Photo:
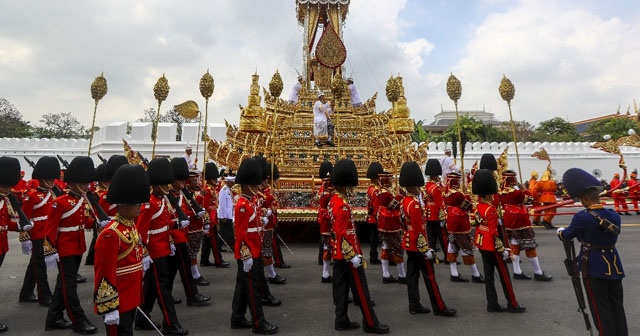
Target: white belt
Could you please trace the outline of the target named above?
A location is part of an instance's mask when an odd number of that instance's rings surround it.
[[[166,232],[168,230],[168,226],[165,226],[157,229],[149,230],[148,233],[149,235],[160,234],[158,233]]]
[[[84,226],[82,225],[78,225],[80,226],[66,227],[60,227],[58,228],[58,232],[72,232],[79,231],[84,229]]]
[[[46,215],[42,216],[32,218],[32,221],[36,222],[37,221],[43,221],[48,219],[48,216]]]
[[[262,231],[262,227],[252,227],[247,229],[247,232],[258,232]]]

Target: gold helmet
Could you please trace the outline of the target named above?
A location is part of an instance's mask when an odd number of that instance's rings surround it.
[[[535,178],[537,179],[539,175],[537,171],[533,170],[531,173],[531,178]]]

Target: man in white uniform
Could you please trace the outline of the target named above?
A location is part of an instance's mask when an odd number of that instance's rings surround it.
[[[358,107],[363,105],[362,100],[356,87],[354,84],[353,78],[349,78],[345,81],[348,85],[348,89],[350,93],[351,103],[352,107]]]
[[[442,181],[446,181],[446,176],[450,173],[455,172],[459,172],[459,168],[456,165],[454,160],[451,156],[451,149],[447,147],[444,151],[445,156],[441,159],[440,158],[440,162],[442,169]]]
[[[292,87],[292,90],[289,97],[288,102],[292,104],[296,104],[298,102],[299,94],[300,91],[302,87],[303,82],[303,78],[300,74],[297,78],[298,82]]]
[[[233,225],[234,206],[233,197],[233,193],[231,189],[235,183],[235,176],[229,175],[224,177],[225,185],[220,190],[218,197],[218,203],[217,214],[222,237],[228,244],[232,249],[235,243]]]
[[[185,155],[183,156],[187,163],[188,167],[190,171],[196,169],[197,162],[197,158],[194,160],[191,159],[192,149],[193,148],[189,145],[188,144],[186,148],[185,146]]]
[[[314,116],[314,122],[313,133],[315,140],[315,146],[322,147],[321,139],[325,139],[328,135],[327,124],[327,114],[325,106],[326,100],[323,92],[318,93],[318,99],[315,103],[313,108]]]

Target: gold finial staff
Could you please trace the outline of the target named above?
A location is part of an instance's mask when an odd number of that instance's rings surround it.
[[[205,109],[204,134],[205,143],[204,146],[203,170],[202,175],[204,178],[206,171],[206,167],[208,152],[208,144],[209,138],[207,134],[208,129],[208,104],[210,98],[213,94],[215,86],[213,76],[209,72],[208,68],[207,71],[201,78],[199,83],[199,87],[201,95],[205,98]],[[198,142],[200,138],[198,134]],[[197,152],[196,150],[196,160],[197,158]]]
[[[152,151],[152,159],[155,158],[155,153],[156,143],[158,135],[158,126],[160,115],[160,110],[161,104],[168,96],[170,88],[168,82],[163,72],[163,76],[158,79],[153,88],[154,96],[158,102],[156,117],[154,123],[155,134],[154,135]]]
[[[460,151],[462,189],[464,190],[466,182],[464,164],[464,151],[461,134],[461,127],[458,106],[458,100],[460,99],[462,90],[461,83],[459,79],[451,73],[447,81],[446,87],[447,93],[452,101],[454,101],[455,110],[456,114],[456,124],[458,136],[458,147]]]
[[[510,122],[513,140],[516,153],[516,157],[517,161],[520,184],[522,184],[522,177],[521,168],[517,143],[517,139],[514,120],[512,116],[511,101],[514,97],[515,92],[515,88],[511,81],[503,74],[503,77],[500,83],[499,88],[499,92],[503,100],[507,101],[510,117]]]
[[[97,76],[91,85],[91,95],[95,102],[92,123],[90,133],[89,145],[88,152],[88,156],[92,155],[91,154],[92,142],[94,133],[95,123],[97,108],[99,102],[106,94],[108,90],[107,81],[102,72],[98,77]]]
[[[271,136],[271,170],[270,174],[271,178],[271,188],[274,188],[273,184],[274,168],[276,160],[275,153],[276,126],[278,116],[277,112],[279,97],[283,90],[283,82],[278,70],[277,69],[269,83],[269,90],[271,95],[275,100],[273,118],[273,130]]]

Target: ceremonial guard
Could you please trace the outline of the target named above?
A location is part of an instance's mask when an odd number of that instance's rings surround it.
[[[496,208],[492,203],[498,190],[497,184],[493,172],[487,169],[479,169],[474,176],[472,187],[473,194],[478,195],[479,199],[476,209],[476,220],[478,224],[475,234],[475,243],[481,254],[483,261],[487,307],[488,312],[508,312],[516,313],[525,312],[526,308],[518,303],[512,286],[506,261],[510,256],[510,251],[505,244],[504,229],[499,222],[498,215]],[[496,268],[498,271],[503,290],[508,303],[507,308],[499,305],[494,280],[494,272]]]
[[[200,172],[197,170],[189,170],[189,179],[185,181],[185,186],[181,192],[183,198],[183,202],[188,206],[188,208],[194,215],[190,217],[190,224],[188,228],[188,239],[189,255],[191,263],[190,269],[192,277],[197,285],[207,286],[210,283],[204,279],[200,273],[198,267],[197,255],[201,248],[204,232],[210,231],[210,219],[208,214],[204,208],[202,208],[195,195],[199,193],[201,189],[200,184]]]
[[[619,214],[630,215],[626,201],[626,192],[625,188],[621,187],[622,182],[619,173],[614,173],[613,179],[610,182],[610,189],[613,190],[612,196],[614,203],[615,211]]]
[[[381,244],[381,258],[384,284],[399,282],[406,285],[406,274],[404,266],[404,251],[401,246],[401,242],[403,227],[400,212],[403,196],[399,195],[394,195],[392,191],[394,178],[392,173],[384,172],[379,174],[380,186],[378,193],[374,201],[374,205],[376,209],[376,215]],[[398,278],[394,278],[389,271],[390,259],[396,264],[398,272]]]
[[[331,182],[336,191],[331,197],[328,208],[334,240],[333,251],[334,266],[333,275],[333,299],[335,303],[335,329],[339,331],[359,328],[360,324],[350,321],[348,314],[348,295],[350,287],[354,289],[354,293],[358,296],[357,301],[363,316],[363,328],[365,332],[376,333],[389,333],[389,327],[379,321],[375,313],[371,299],[364,270],[366,263],[362,255],[361,247],[357,237],[353,216],[349,199],[354,196],[354,190],[358,183],[358,173],[354,162],[348,159],[342,159],[335,164],[331,174]]]
[[[377,224],[376,213],[377,209],[375,207],[374,202],[379,192],[380,186],[379,174],[385,171],[379,162],[374,161],[369,166],[367,172],[366,177],[370,179],[370,184],[367,189],[367,211],[368,211],[366,223],[357,225],[358,231],[358,236],[361,238],[368,237],[370,244],[370,264],[381,264],[381,261],[378,257],[379,233]]]
[[[175,246],[170,235],[170,229],[180,225],[177,217],[176,210],[167,197],[171,185],[175,179],[173,169],[169,161],[165,158],[155,158],[149,163],[147,172],[151,187],[151,192],[149,203],[143,205],[137,220],[136,227],[152,261],[150,268],[144,275],[142,311],[149,317],[156,300],[161,311],[163,320],[162,328],[165,333],[172,335],[188,335],[188,330],[182,327],[178,320],[171,293],[173,280],[170,270],[171,256],[175,254]],[[138,314],[135,324],[136,329],[153,330],[158,327],[152,325],[142,316]]]
[[[399,182],[401,187],[405,188],[407,194],[402,201],[402,210],[405,226],[405,230],[402,241],[402,247],[407,251],[407,286],[410,314],[426,314],[432,311],[420,304],[419,278],[422,273],[430,299],[434,314],[447,317],[453,316],[458,312],[454,309],[447,307],[442,298],[436,279],[432,261],[435,257],[435,252],[428,244],[427,234],[425,229],[426,219],[425,212],[427,211],[420,196],[420,190],[425,184],[421,170],[416,162],[405,162],[401,168]]]
[[[30,261],[26,271],[19,297],[19,302],[38,302],[43,306],[50,306],[52,294],[47,278],[47,271],[44,256],[44,251],[43,247],[46,230],[46,223],[51,205],[55,198],[52,189],[54,185],[54,180],[59,177],[60,171],[60,166],[56,157],[45,156],[40,158],[36,164],[32,173],[32,179],[37,180],[37,187],[29,190],[23,200],[22,209],[26,216],[30,221],[34,223],[34,228],[29,232],[30,240],[32,245]],[[37,284],[37,297],[32,294]]]
[[[588,172],[578,168],[571,168],[563,174],[563,184],[571,197],[581,202],[585,209],[574,215],[570,224],[567,228],[558,228],[557,233],[559,238],[564,241],[576,238],[581,244],[577,262],[586,289],[587,297],[595,325],[601,335],[628,335],[628,330],[623,300],[623,291],[622,280],[625,275],[619,253],[615,246],[621,230],[621,220],[619,215],[610,209],[606,209],[601,203],[599,195],[603,188],[600,182]]]
[[[638,205],[640,198],[640,191],[637,178],[637,171],[635,168],[631,173],[628,181],[627,182],[628,190],[628,194],[631,202],[633,206],[633,210],[636,214],[640,214],[640,209]]]
[[[108,335],[133,335],[133,325],[137,307],[141,304],[143,271],[149,268],[151,260],[136,229],[134,220],[140,213],[140,204],[148,202],[150,186],[147,174],[142,166],[126,164],[120,167],[113,176],[107,196],[108,204],[115,204],[117,209],[112,221],[102,230],[96,242],[95,249],[95,261],[94,294],[95,312],[102,316]]]
[[[475,261],[473,239],[471,235],[471,224],[469,214],[473,209],[473,204],[470,197],[463,192],[460,185],[460,181],[461,175],[455,171],[447,175],[445,191],[443,195],[444,203],[446,206],[446,225],[449,236],[448,239],[447,261],[449,262],[451,273],[451,281],[456,282],[468,282],[468,280],[460,276],[457,269],[457,259],[458,255],[462,255],[463,264],[469,266],[471,271],[472,276],[471,280],[475,283],[484,283],[484,280],[479,272]]]
[[[77,276],[83,254],[86,250],[85,229],[92,229],[95,221],[91,214],[91,207],[86,198],[86,194],[94,177],[95,170],[92,158],[80,156],[73,159],[66,170],[65,181],[69,187],[68,191],[54,200],[49,212],[46,227],[46,233],[44,245],[45,262],[49,269],[59,268],[54,291],[45,324],[45,330],[58,329],[65,329],[72,325],[74,332],[82,334],[92,334],[97,332],[97,327],[90,323],[81,307],[77,292]],[[63,317],[63,312],[65,308],[71,321],[71,325]]]
[[[217,216],[218,200],[218,196],[220,185],[217,181],[220,176],[217,166],[212,161],[205,164],[205,184],[200,194],[201,204],[204,209],[209,212],[210,222],[209,232],[205,232],[203,239],[200,266],[214,266],[220,268],[230,268],[230,263],[223,260],[221,253],[221,245],[222,241],[219,234],[220,228]],[[209,261],[209,254],[213,254],[214,262]]]
[[[551,172],[548,168],[543,174],[542,178],[536,183],[535,188],[535,194],[539,194],[538,201],[544,206],[551,206],[557,203],[556,194],[558,188],[556,183],[551,177]],[[547,229],[556,229],[552,222],[557,210],[554,206],[550,208],[545,210],[541,224]]]
[[[445,225],[446,213],[444,209],[444,204],[442,192],[443,188],[440,178],[443,172],[440,162],[436,159],[429,159],[425,166],[425,175],[430,179],[425,185],[423,196],[423,200],[426,204],[426,230],[429,241],[429,246],[435,250],[435,258],[436,262],[441,261],[437,256],[436,244],[438,241],[445,257],[446,257],[448,245],[447,238],[447,234]],[[446,258],[444,263],[447,263]]]
[[[277,209],[278,205],[277,200],[271,189],[271,183],[279,178],[279,172],[275,164],[272,169],[270,163],[260,157],[257,159],[263,161],[263,181],[261,186],[261,190],[258,194],[262,220],[264,224],[263,233],[262,251],[263,257],[264,268],[267,273],[267,282],[273,284],[286,284],[286,279],[276,273],[274,266],[274,247],[278,244],[275,240],[275,230],[277,223]],[[271,172],[273,168],[273,177]]]
[[[0,266],[1,266],[8,251],[9,247],[7,232],[23,230],[21,233],[33,229],[34,225],[30,223],[25,223],[19,222],[19,202],[15,195],[11,193],[12,186],[16,185],[20,179],[20,164],[18,160],[14,158],[5,156],[0,158]],[[8,331],[8,326],[0,322],[0,333]],[[68,327],[68,322],[65,321],[65,327]]]
[[[254,200],[263,181],[262,176],[262,166],[256,158],[247,158],[242,161],[237,172],[236,181],[241,187],[242,192],[235,207],[235,239],[234,256],[237,261],[238,268],[232,305],[231,328],[236,329],[252,328],[253,332],[263,334],[273,334],[278,332],[278,327],[268,322],[264,317],[262,302],[260,296],[260,274],[264,270],[258,265],[262,263],[262,225],[259,207]],[[251,322],[244,317],[248,306],[251,316]]]
[[[323,161],[319,169],[319,176],[322,180],[322,184],[317,193],[318,201],[318,210],[317,221],[319,225],[321,240],[321,256],[322,272],[321,283],[331,283],[333,279],[329,271],[332,258],[332,245],[331,224],[328,209],[328,204],[335,190],[331,183],[331,172],[334,166],[328,161]]]

